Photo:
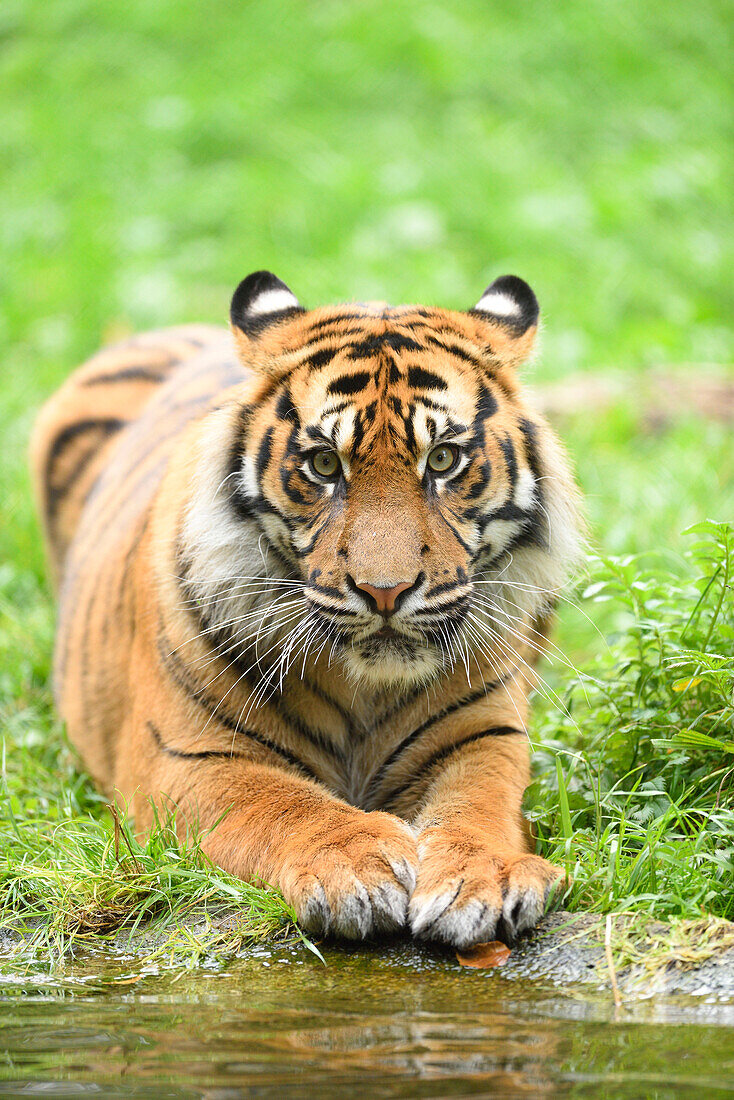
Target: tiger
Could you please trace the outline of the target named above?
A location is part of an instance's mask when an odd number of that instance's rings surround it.
[[[518,369],[533,353],[539,318],[537,296],[520,277],[502,276],[466,311],[369,302],[305,308],[280,278],[259,270],[241,281],[231,300],[229,327],[186,325],[136,336],[100,352],[69,377],[38,414],[31,441],[32,477],[58,603],[53,679],[56,706],[84,766],[100,790],[126,804],[138,830],[148,830],[162,807],[172,811],[180,829],[195,830],[207,858],[233,875],[277,887],[307,934],[351,940],[400,934],[458,949],[502,936],[507,943],[537,924],[551,896],[563,889],[563,871],[538,855],[521,805],[530,774],[528,715],[539,657],[547,651],[558,595],[577,570],[585,541],[579,493],[566,450],[522,390]]]

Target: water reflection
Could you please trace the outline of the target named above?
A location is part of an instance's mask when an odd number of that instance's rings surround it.
[[[713,1011],[699,1022],[662,1026],[650,1004],[631,1007],[615,1024],[609,998],[506,981],[499,972],[463,971],[450,960],[401,945],[387,950],[331,951],[327,969],[304,951],[261,952],[222,969],[207,967],[186,973],[136,967],[135,960],[80,959],[57,977],[28,973],[26,982],[5,981],[0,998],[1,1095],[206,1097],[215,1100],[254,1096],[382,1097],[523,1096],[712,1097],[734,1093],[734,1031],[725,1026],[727,1010]],[[678,1006],[679,1019],[691,1018],[689,1006]]]

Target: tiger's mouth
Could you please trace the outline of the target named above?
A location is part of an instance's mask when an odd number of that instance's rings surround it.
[[[398,661],[408,664],[416,660],[420,644],[417,640],[395,630],[391,626],[386,626],[369,636],[358,644],[355,648],[360,657],[373,665],[383,660]]]
[[[377,687],[414,685],[428,681],[454,664],[458,657],[454,652],[456,635],[460,635],[469,599],[463,592],[460,599],[450,601],[437,608],[422,606],[384,618],[372,617],[366,623],[362,614],[349,612],[352,622],[338,621],[332,608],[325,608],[318,597],[310,600],[312,610],[320,621],[324,634],[330,640],[329,660],[338,656],[356,682],[368,682]]]
[[[378,630],[342,649],[341,656],[348,671],[357,683],[371,685],[376,688],[394,687],[403,688],[414,686],[432,679],[440,672],[444,665],[439,651],[429,640],[404,633],[386,623]]]

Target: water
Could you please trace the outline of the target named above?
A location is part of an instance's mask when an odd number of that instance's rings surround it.
[[[636,1003],[616,1013],[607,994],[505,979],[499,971],[464,971],[448,956],[427,953],[407,944],[390,947],[330,950],[326,969],[303,948],[260,949],[221,968],[211,965],[183,972],[128,959],[89,954],[55,976],[33,971],[0,980],[0,1096],[205,1097],[209,1100],[232,1100],[239,1097],[522,1097],[713,1097],[734,1095],[734,1008],[689,1002]]]

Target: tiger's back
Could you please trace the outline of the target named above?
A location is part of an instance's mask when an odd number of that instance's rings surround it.
[[[204,325],[189,325],[143,334],[106,349],[78,368],[44,406],[37,419],[31,442],[31,466],[37,506],[42,520],[51,575],[60,594],[54,681],[57,704],[92,776],[109,792],[114,782],[116,749],[114,733],[124,722],[128,661],[134,630],[134,587],[131,583],[136,551],[149,520],[150,505],[180,434],[223,390],[242,381],[246,374],[231,352],[231,339],[225,329]]]
[[[120,437],[172,376],[184,364],[226,340],[226,332],[213,326],[187,325],[134,337],[101,351],[75,371],[45,405],[37,417],[31,442],[31,467],[37,504],[43,525],[50,567],[58,584],[67,551],[74,537],[83,508]]]

